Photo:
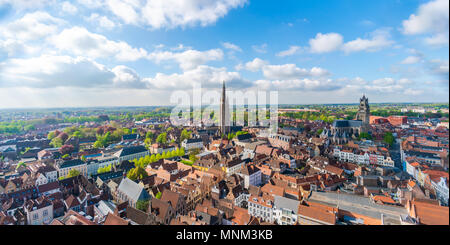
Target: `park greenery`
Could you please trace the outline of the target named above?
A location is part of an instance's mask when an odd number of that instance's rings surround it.
[[[127,178],[134,181],[139,180],[141,180],[147,177],[148,177],[148,175],[144,168],[140,166],[138,166],[136,167],[131,169],[127,174]]]
[[[240,135],[247,134],[249,133],[246,131],[239,131],[235,133],[234,132],[228,133],[227,137],[229,139],[227,140],[231,140],[233,139]]]
[[[110,165],[99,168],[98,168],[97,172],[98,174],[110,172],[112,171],[112,164],[110,164]]]
[[[72,171],[71,169],[66,177],[62,176],[61,176],[57,179],[61,180],[73,177],[75,177],[81,174],[80,171],[76,170],[77,169],[72,169]]]
[[[147,212],[149,204],[149,200],[138,200],[136,203],[136,209],[140,210],[144,212]]]
[[[136,168],[137,167],[145,168],[148,164],[156,162],[162,159],[164,159],[176,157],[180,157],[185,155],[185,151],[184,148],[178,148],[178,149],[170,151],[164,152],[161,154],[154,154],[145,156],[138,159],[136,158],[131,161],[134,162]]]
[[[395,141],[395,138],[391,132],[386,132],[383,138],[383,142],[384,142],[390,146],[388,147],[392,147]]]

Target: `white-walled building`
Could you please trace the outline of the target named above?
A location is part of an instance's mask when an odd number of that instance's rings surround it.
[[[298,209],[300,202],[297,200],[279,196],[274,196],[273,215],[273,219],[280,225],[292,225],[296,223],[297,222],[298,214]]]
[[[244,187],[247,188],[251,185],[257,186],[261,185],[262,181],[262,175],[260,169],[253,165],[244,165],[239,172],[239,175],[244,178]]]
[[[53,205],[51,201],[45,197],[39,197],[39,198],[32,200],[28,200],[25,204],[25,208],[27,217],[27,221],[28,225],[37,225],[50,224],[50,223],[53,219]]]
[[[202,149],[204,145],[203,144],[203,140],[201,139],[185,139],[181,144],[184,149],[185,147],[185,150],[198,149]]]

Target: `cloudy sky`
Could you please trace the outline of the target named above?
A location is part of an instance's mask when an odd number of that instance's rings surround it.
[[[339,0],[316,1],[296,0],[273,1],[263,0],[86,0],[65,1],[44,0],[0,0],[0,108],[96,106],[133,106],[168,105],[170,96],[175,90],[190,91],[196,83],[206,90],[218,89],[224,79],[232,90],[279,90],[279,103],[355,103],[364,92],[372,102],[448,102],[449,86],[449,4],[447,0],[381,0],[377,1]]]

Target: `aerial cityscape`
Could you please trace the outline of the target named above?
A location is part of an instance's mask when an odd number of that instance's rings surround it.
[[[449,71],[448,67],[449,21],[449,2],[444,0],[376,1],[267,1],[239,0],[131,1],[127,0],[25,1],[0,0],[0,225],[223,225],[299,225],[449,225]]]

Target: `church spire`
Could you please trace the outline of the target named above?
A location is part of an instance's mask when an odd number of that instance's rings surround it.
[[[220,126],[219,124],[221,134],[226,135],[228,132],[229,134],[229,111],[226,95],[225,81],[223,79],[223,83],[222,92],[220,106]]]

